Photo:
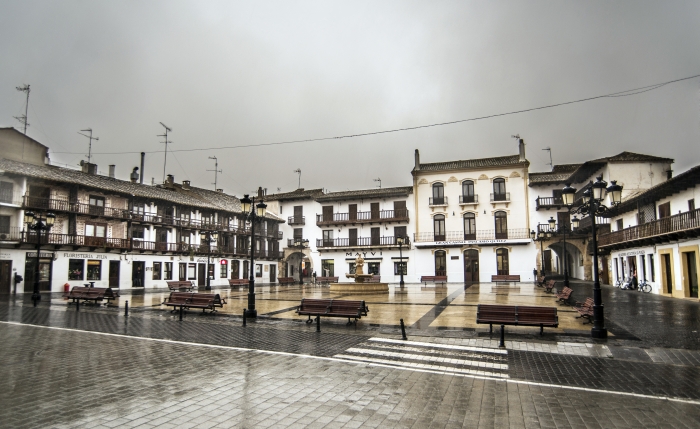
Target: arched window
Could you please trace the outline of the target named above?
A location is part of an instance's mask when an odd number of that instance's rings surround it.
[[[497,265],[497,275],[509,275],[509,264],[508,249],[502,248],[496,249]]]
[[[436,183],[432,185],[433,197],[431,198],[430,205],[439,205],[446,204],[446,200],[444,196],[444,185],[441,183]]]
[[[493,201],[504,201],[508,200],[505,183],[505,179],[501,178],[496,178],[493,182]]]
[[[439,250],[435,252],[435,276],[447,276],[446,269],[446,252],[443,250]]]
[[[475,217],[475,213],[465,213],[464,216],[464,240],[475,240],[476,238]]]
[[[497,211],[495,214],[495,239],[508,239],[507,218],[507,213],[503,211]]]
[[[445,230],[445,215],[435,215],[433,219],[434,219],[434,241],[443,241],[446,239]]]
[[[474,189],[474,182],[470,180],[466,180],[462,182],[462,188],[461,203],[471,203],[475,202]]]

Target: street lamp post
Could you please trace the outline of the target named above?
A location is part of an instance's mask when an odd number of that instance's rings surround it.
[[[207,264],[206,273],[207,279],[206,283],[205,290],[211,290],[210,281],[211,277],[209,273],[210,264],[211,246],[213,243],[217,242],[218,238],[218,232],[203,231],[200,233],[201,243],[207,243]]]
[[[248,300],[248,308],[246,312],[246,318],[257,318],[257,312],[255,306],[255,294],[254,290],[255,284],[255,277],[254,254],[255,249],[254,242],[254,232],[255,222],[257,218],[264,218],[267,206],[262,200],[262,189],[258,189],[259,204],[255,205],[255,198],[250,198],[248,194],[245,194],[243,199],[241,199],[242,209],[243,213],[249,218],[251,223],[250,244],[250,274]],[[256,210],[252,210],[254,206]]]
[[[308,239],[304,239],[300,238],[294,238],[293,244],[294,245],[290,246],[296,249],[299,249],[300,254],[300,258],[299,277],[300,277],[299,284],[303,286],[303,271],[304,257],[303,250],[308,247],[309,242]]]
[[[610,198],[610,203],[613,207],[619,205],[621,201],[622,186],[618,185],[615,180],[611,180],[611,184],[608,188],[606,183],[600,176],[596,178],[596,182],[589,182],[582,195],[582,205],[575,209],[573,213],[578,213],[590,216],[592,229],[593,263],[593,270],[594,286],[593,293],[594,297],[593,314],[593,326],[591,332],[593,338],[603,339],[607,338],[607,330],[604,325],[604,310],[598,270],[598,255],[596,231],[596,215],[603,215],[608,213],[610,209],[603,204],[604,190]],[[574,201],[576,189],[567,184],[562,191],[562,197],[566,205],[570,207]],[[578,227],[579,221],[575,216],[571,223],[574,228]]]
[[[48,213],[44,219],[43,219],[32,212],[25,212],[24,221],[27,225],[28,230],[36,231],[37,235],[37,246],[36,267],[34,275],[32,300],[35,308],[41,299],[39,291],[40,263],[41,235],[41,231],[46,231],[46,235],[54,224],[55,216],[53,213]]]
[[[400,263],[399,267],[400,277],[400,287],[403,288],[405,284],[404,281],[404,267],[402,255],[402,247],[404,244],[408,244],[408,237],[403,237],[401,236],[396,238],[396,241],[399,246],[400,254]]]
[[[564,285],[569,287],[568,262],[567,257],[566,238],[567,232],[571,232],[566,225],[560,225],[557,229],[556,220],[551,216],[548,222],[550,230],[553,234],[557,234],[562,233],[563,235],[564,249],[563,253],[564,269]]]

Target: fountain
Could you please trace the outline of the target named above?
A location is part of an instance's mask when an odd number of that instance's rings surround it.
[[[346,274],[346,278],[355,278],[355,283],[334,283],[330,284],[330,288],[331,292],[348,293],[379,293],[388,292],[388,283],[368,282],[374,276],[371,274],[364,274],[363,270],[364,264],[364,258],[360,255],[358,255],[355,261],[355,274]]]

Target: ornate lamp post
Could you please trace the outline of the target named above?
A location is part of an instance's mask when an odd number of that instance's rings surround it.
[[[32,299],[34,307],[36,307],[41,298],[39,291],[40,263],[41,231],[46,231],[46,235],[54,224],[55,216],[53,213],[48,213],[44,219],[29,211],[24,214],[24,222],[26,223],[29,230],[36,231],[37,235],[37,245],[36,268],[34,275],[33,290]]]
[[[611,206],[618,206],[621,202],[622,186],[618,185],[613,179],[609,188],[606,182],[600,176],[596,178],[596,182],[589,182],[582,196],[582,200],[583,204],[574,210],[574,213],[579,213],[583,215],[588,215],[591,219],[592,232],[593,260],[594,296],[592,337],[602,339],[607,338],[607,330],[604,326],[604,308],[602,303],[602,299],[598,269],[598,255],[595,216],[607,214],[610,210],[603,202],[605,196],[603,191],[606,191],[609,198]],[[568,183],[562,192],[562,196],[565,202],[569,201],[573,203],[574,196],[577,190],[569,185]],[[579,219],[575,218],[572,220],[572,224],[576,229],[579,223]]]
[[[218,238],[218,233],[216,232],[205,231],[201,231],[200,235],[201,243],[206,243],[207,247],[207,266],[206,273],[207,279],[206,283],[205,290],[211,290],[209,270],[210,265],[211,245],[216,242],[217,242]]]
[[[257,318],[257,312],[255,308],[255,291],[254,293],[255,279],[254,252],[255,251],[254,232],[255,223],[257,218],[264,218],[267,205],[263,202],[261,196],[262,192],[260,188],[258,192],[259,194],[260,202],[255,206],[255,198],[250,198],[248,194],[245,194],[243,199],[241,199],[242,209],[243,213],[249,218],[251,223],[250,244],[250,250],[251,254],[250,259],[250,274],[248,300],[248,308],[246,312],[246,317],[251,318]],[[256,210],[252,210],[254,206]]]
[[[545,275],[545,262],[543,250],[543,242],[547,239],[542,231],[539,231],[536,235],[535,231],[530,231],[530,235],[533,240],[533,241],[537,241],[540,242],[541,254],[541,266],[540,275],[544,277]]]
[[[567,256],[566,239],[566,235],[569,231],[567,226],[561,224],[557,229],[556,221],[552,216],[548,221],[549,227],[552,234],[563,234],[564,249],[563,253],[564,269],[564,282],[565,286],[569,286],[568,265]]]
[[[299,278],[300,276],[299,284],[303,286],[303,262],[304,264],[303,250],[308,247],[309,241],[308,239],[304,239],[295,237],[293,243],[292,247],[299,250],[301,255],[300,257]]]
[[[399,269],[400,275],[400,287],[403,288],[405,284],[404,281],[404,267],[402,255],[402,247],[404,244],[408,244],[408,237],[403,237],[399,236],[401,237],[396,237],[396,242],[399,246],[400,254],[400,266],[399,264],[400,271]]]

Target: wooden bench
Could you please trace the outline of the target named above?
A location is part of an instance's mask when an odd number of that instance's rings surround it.
[[[363,316],[366,316],[369,310],[364,301],[327,299],[311,299],[303,298],[296,312],[298,315],[307,315],[308,319],[305,323],[312,323],[311,316],[322,317],[348,317],[348,325],[354,323]]]
[[[506,306],[508,305],[500,305],[478,304],[477,313],[476,324],[489,324],[491,333],[493,324],[507,325],[520,326],[540,326],[540,335],[543,335],[543,327],[558,327],[557,307]]]
[[[491,282],[495,283],[506,282],[520,282],[520,275],[492,275],[491,278]]]
[[[381,280],[381,276],[379,275],[373,275],[372,278],[366,280],[367,283],[379,283]]]
[[[545,283],[546,280],[545,276],[540,276],[542,275],[536,277],[536,283],[539,287],[543,287]]]
[[[588,297],[583,303],[579,302],[576,302],[573,307],[579,314],[578,318],[582,318],[588,320],[588,323],[592,323],[594,302],[593,298]],[[584,320],[584,324],[586,323]]]
[[[217,311],[216,307],[222,308],[227,302],[217,294],[184,292],[171,292],[169,296],[164,301],[161,305],[172,306],[174,312],[178,306],[182,310],[187,310],[191,308],[201,308],[203,313],[208,309],[213,313]]]
[[[556,280],[548,280],[548,281],[544,283],[542,287],[545,289],[545,292],[550,293],[552,293],[552,289],[553,289],[556,283]]]
[[[182,290],[187,291],[191,291],[193,287],[193,285],[191,281],[166,281],[168,288],[172,291],[180,291]]]
[[[105,305],[108,305],[110,301],[120,297],[119,292],[110,288],[88,287],[74,286],[68,294],[67,298],[72,300],[72,303],[79,303],[81,301],[87,302],[88,301],[92,301],[96,304],[100,301],[106,301]]]
[[[235,287],[249,285],[249,279],[230,279],[228,280],[230,287],[232,287],[237,286]]]
[[[320,277],[316,277],[316,284],[324,284],[337,283],[339,278],[340,277],[326,277],[318,276]]]
[[[293,277],[278,277],[278,279],[277,280],[280,285],[287,284],[294,284],[295,282],[295,281]]]
[[[428,282],[446,284],[447,280],[447,276],[421,276],[420,281],[424,283],[426,286]]]
[[[562,291],[555,294],[556,299],[557,297],[557,302],[568,303],[570,299],[573,292],[573,290],[568,287],[565,286]]]

